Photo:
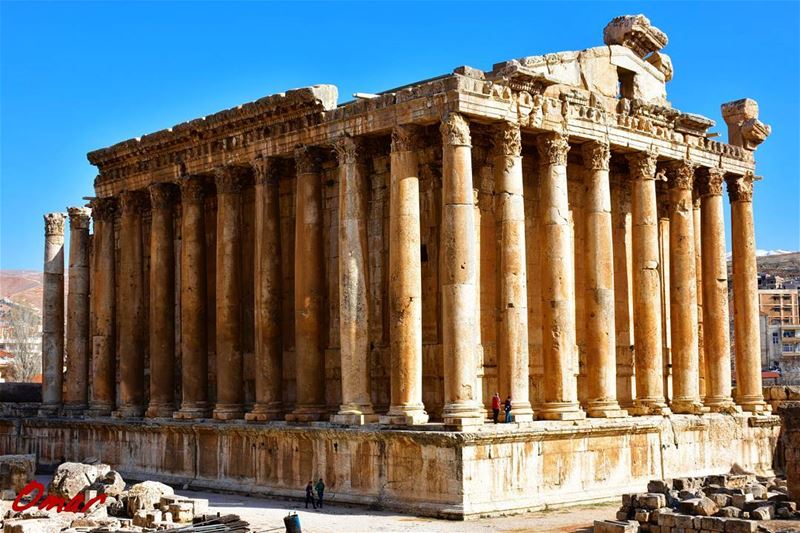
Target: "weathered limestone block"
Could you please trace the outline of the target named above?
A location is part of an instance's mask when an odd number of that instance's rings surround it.
[[[121,475],[117,472],[112,470],[106,473],[104,476],[100,476],[91,484],[90,489],[95,490],[99,493],[103,493],[116,498],[120,496],[125,489],[125,482]]]
[[[0,490],[11,490],[15,492],[19,491],[33,478],[36,468],[36,455],[5,455],[0,457]]]
[[[649,54],[657,51],[667,45],[668,38],[663,32],[651,24],[649,19],[643,15],[627,15],[614,18],[604,29],[604,43],[608,45],[619,44],[634,51],[639,57],[644,58]]]
[[[639,523],[634,520],[621,521],[607,520],[596,520],[594,523],[594,533],[635,533],[639,531]]]
[[[110,471],[110,467],[104,464],[88,465],[80,463],[67,462],[60,465],[56,471],[48,487],[48,493],[54,495],[67,499],[71,499],[94,483],[99,477],[103,477]]]
[[[137,511],[154,509],[159,503],[163,495],[174,495],[174,490],[170,487],[162,483],[153,481],[146,481],[135,485],[128,491],[127,500],[127,510],[130,515],[134,515]]]
[[[173,521],[179,523],[191,523],[194,517],[194,511],[193,513],[194,506],[192,502],[175,502],[169,506],[169,512],[171,513]]]
[[[22,519],[6,520],[4,523],[4,533],[58,533],[65,525],[61,522],[56,520],[52,520],[48,518],[37,518],[35,519]]]
[[[755,100],[746,98],[722,104],[721,108],[723,117],[728,127],[728,144],[735,146],[740,146],[748,150],[754,151],[771,133],[771,127],[758,120],[759,111],[758,104]]]

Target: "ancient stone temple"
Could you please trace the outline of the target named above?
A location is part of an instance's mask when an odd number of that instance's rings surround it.
[[[340,104],[332,84],[288,91],[92,152],[88,156],[99,172],[89,206],[69,209],[69,296],[63,304],[65,216],[46,214],[43,402],[38,415],[0,420],[2,452],[36,452],[42,463],[96,456],[128,475],[275,495],[300,495],[307,479],[323,477],[340,500],[456,518],[610,497],[659,477],[727,472],[732,465],[769,472],[779,423],[762,398],[753,210],[754,150],[770,133],[750,98],[722,104],[729,143],[714,141],[713,120],[672,108],[665,92],[673,73],[665,35],[641,15],[615,18],[604,30],[604,46],[501,62],[484,71],[464,66],[442,76]],[[723,188],[731,205],[734,299],[728,302]],[[488,424],[493,393],[512,397],[514,424]],[[735,391],[732,387],[729,312],[736,327]]]

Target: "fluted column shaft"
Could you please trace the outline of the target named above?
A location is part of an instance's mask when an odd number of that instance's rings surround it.
[[[632,185],[632,222],[634,325],[636,398],[630,412],[637,415],[669,413],[664,397],[661,302],[661,283],[659,275],[659,253],[658,216],[655,185],[657,154],[651,151],[635,153],[628,156]]]
[[[238,169],[223,166],[214,174],[217,189],[216,254],[216,365],[217,396],[213,417],[219,420],[226,420],[242,418],[244,414],[244,395],[243,362],[241,350],[241,287],[240,283],[241,267],[241,192],[242,184]]]
[[[752,198],[754,177],[751,173],[743,176],[728,177],[727,182],[731,205],[731,215],[733,258],[733,290],[735,345],[737,380],[737,402],[744,410],[752,412],[762,412],[766,410],[762,390],[759,321],[759,306],[757,280],[757,270]]]
[[[105,416],[110,414],[113,409],[115,400],[115,310],[116,306],[115,297],[116,290],[115,277],[116,264],[115,255],[114,219],[117,208],[116,198],[97,198],[91,202],[94,232],[92,243],[91,302],[92,316],[92,360],[91,367],[92,385],[90,393],[89,414],[96,416]]]
[[[64,411],[79,414],[88,407],[88,372],[90,344],[89,339],[90,326],[89,321],[89,224],[91,213],[90,209],[83,207],[70,207],[68,210],[70,226],[69,276],[67,308],[66,385],[64,393]]]
[[[181,380],[181,407],[172,417],[182,419],[206,418],[210,413],[208,394],[207,271],[207,255],[204,184],[200,178],[186,177],[180,180],[181,200],[180,318]]]
[[[494,172],[497,216],[500,232],[500,324],[498,340],[498,380],[500,390],[512,397],[512,414],[517,422],[527,422],[533,419],[529,396],[529,359],[525,222],[520,129],[517,124],[503,123],[495,135]]]
[[[44,216],[45,230],[43,298],[42,345],[42,403],[40,415],[56,415],[62,404],[63,369],[64,361],[64,225],[65,217],[63,213],[49,213]]]
[[[279,191],[279,173],[282,167],[277,159],[263,158],[255,161],[255,262],[254,266],[255,284],[254,314],[255,318],[255,404],[245,418],[251,421],[275,420],[283,418],[282,400],[283,380],[281,321],[281,257]]]
[[[145,325],[142,226],[142,212],[146,207],[146,199],[141,191],[123,191],[120,196],[122,210],[120,234],[120,267],[118,329],[120,338],[119,349],[119,404],[114,416],[121,417],[140,417],[144,410],[144,347]]]
[[[541,182],[542,246],[543,252],[541,269],[542,291],[543,353],[545,378],[544,391],[544,402],[537,414],[537,418],[563,420],[584,418],[585,414],[580,408],[577,397],[577,364],[575,297],[575,277],[572,260],[573,242],[569,218],[569,208],[567,188],[567,155],[569,148],[567,136],[559,133],[548,133],[537,136],[537,140],[541,163]]]
[[[731,396],[731,362],[728,289],[727,257],[725,245],[723,201],[722,196],[723,171],[718,168],[702,169],[699,181],[701,200],[701,224],[703,253],[702,258],[704,345],[705,346],[706,386],[705,405],[715,412],[734,412],[736,408]]]
[[[484,412],[478,402],[476,387],[477,379],[475,334],[478,323],[476,312],[477,263],[474,195],[473,191],[470,130],[468,120],[456,113],[450,113],[442,120],[441,127],[443,154],[442,196],[443,202],[441,235],[442,269],[442,316],[444,383],[444,400],[443,417],[446,425],[456,427],[483,424]]]
[[[701,413],[703,409],[700,396],[699,383],[699,367],[696,262],[694,226],[694,216],[692,192],[694,181],[694,167],[688,160],[668,164],[668,175],[670,183],[670,241],[669,245],[670,257],[670,326],[672,354],[673,394],[670,404],[672,411],[678,413]]]
[[[150,240],[150,294],[149,305],[150,395],[146,417],[171,417],[175,409],[174,403],[175,385],[174,381],[175,363],[175,269],[173,205],[174,201],[174,185],[166,183],[157,183],[149,186],[152,210]]]
[[[619,408],[616,393],[617,381],[615,307],[613,230],[609,176],[610,148],[607,143],[589,142],[583,145],[584,165],[587,171],[584,201],[586,213],[586,269],[586,350],[588,397],[586,407],[587,415],[591,417],[625,417],[627,412]]]
[[[319,162],[314,147],[299,147],[295,152],[296,175],[295,244],[295,317],[296,403],[294,411],[285,417],[291,421],[307,421],[320,420],[325,412],[325,369],[323,348],[321,342],[324,296],[324,271],[321,178],[319,174]]]

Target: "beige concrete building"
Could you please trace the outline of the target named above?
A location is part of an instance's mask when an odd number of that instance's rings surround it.
[[[759,303],[759,309],[767,318],[768,325],[779,325],[800,324],[800,291],[793,289],[775,289],[767,290],[763,289],[758,291]]]
[[[66,376],[62,375],[63,214],[48,214],[46,248],[44,401],[40,418],[5,427],[4,446],[35,447],[43,462],[90,452],[128,472],[268,494],[299,495],[307,478],[324,476],[339,499],[453,517],[520,510],[609,496],[658,477],[745,468],[768,471],[778,426],[762,399],[753,209],[754,150],[769,134],[752,99],[723,104],[729,143],[711,139],[712,120],[670,107],[665,90],[674,70],[663,49],[668,37],[642,16],[616,18],[604,29],[605,46],[500,62],[486,72],[466,66],[438,78],[339,104],[335,86],[325,85],[289,91],[90,153],[89,160],[98,167],[90,237],[84,209],[71,209]],[[723,202],[731,204],[738,396],[732,398]],[[515,424],[486,427],[485,420],[493,392],[512,397]]]

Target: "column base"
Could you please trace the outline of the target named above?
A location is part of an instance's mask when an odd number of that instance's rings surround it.
[[[346,414],[338,413],[331,416],[330,421],[335,424],[350,425],[361,425],[377,423],[379,418],[377,414]]]
[[[117,418],[141,418],[144,413],[144,407],[140,405],[124,405],[126,406],[121,406],[116,410],[112,412],[112,417]]]
[[[86,412],[86,416],[93,417],[105,417],[110,416],[113,410],[113,405],[109,404],[93,404],[89,406]]]
[[[276,403],[264,404],[255,404],[250,412],[245,413],[245,420],[249,422],[262,422],[282,420],[284,419],[283,411],[280,402],[274,402]]]
[[[62,414],[63,416],[76,418],[84,416],[88,406],[85,404],[65,404],[62,409]]]
[[[585,409],[587,417],[594,418],[623,418],[628,416],[628,412],[620,407],[617,401],[611,400],[591,400],[587,402]]]
[[[208,418],[211,416],[211,408],[204,402],[194,402],[192,403],[182,404],[180,409],[172,414],[173,419],[184,420],[192,420]]]
[[[635,399],[632,407],[628,408],[629,414],[636,416],[646,416],[650,415],[663,416],[671,414],[671,411],[664,401],[663,399]]]
[[[379,423],[387,425],[405,425],[410,426],[427,424],[429,417],[422,406],[392,406],[386,414],[379,417]]]
[[[673,399],[670,403],[670,407],[673,413],[678,414],[703,414],[709,412],[709,409],[703,405],[699,398],[691,398],[689,399]]]
[[[532,422],[534,418],[533,410],[528,402],[520,402],[518,403],[512,403],[512,408],[510,412],[513,418],[513,423],[521,423]],[[485,414],[484,418],[487,418],[486,413]]]
[[[709,410],[710,412],[728,414],[742,413],[742,409],[736,405],[731,397],[722,397],[720,398],[706,398],[705,405]]]
[[[580,409],[579,403],[575,402],[544,402],[536,414],[537,419],[546,420],[580,420],[585,419],[586,413]]]
[[[771,406],[765,403],[762,396],[740,397],[737,402],[743,411],[758,414],[763,414],[771,412]]]
[[[474,402],[465,402],[463,403],[451,403],[444,406],[442,414],[445,426],[452,429],[460,429],[482,425],[484,422],[483,408]]]
[[[61,404],[46,404],[41,406],[38,411],[38,416],[51,417],[55,417],[59,415],[61,410]]]
[[[242,419],[244,416],[244,409],[242,404],[229,404],[217,403],[213,411],[212,416],[215,420],[233,420]]]
[[[317,406],[303,406],[295,408],[295,410],[285,415],[285,420],[288,422],[313,422],[322,420],[326,418],[326,410],[324,406],[321,405]]]
[[[155,404],[151,403],[148,407],[145,413],[145,417],[150,418],[172,418],[175,411],[174,405],[170,404]]]

